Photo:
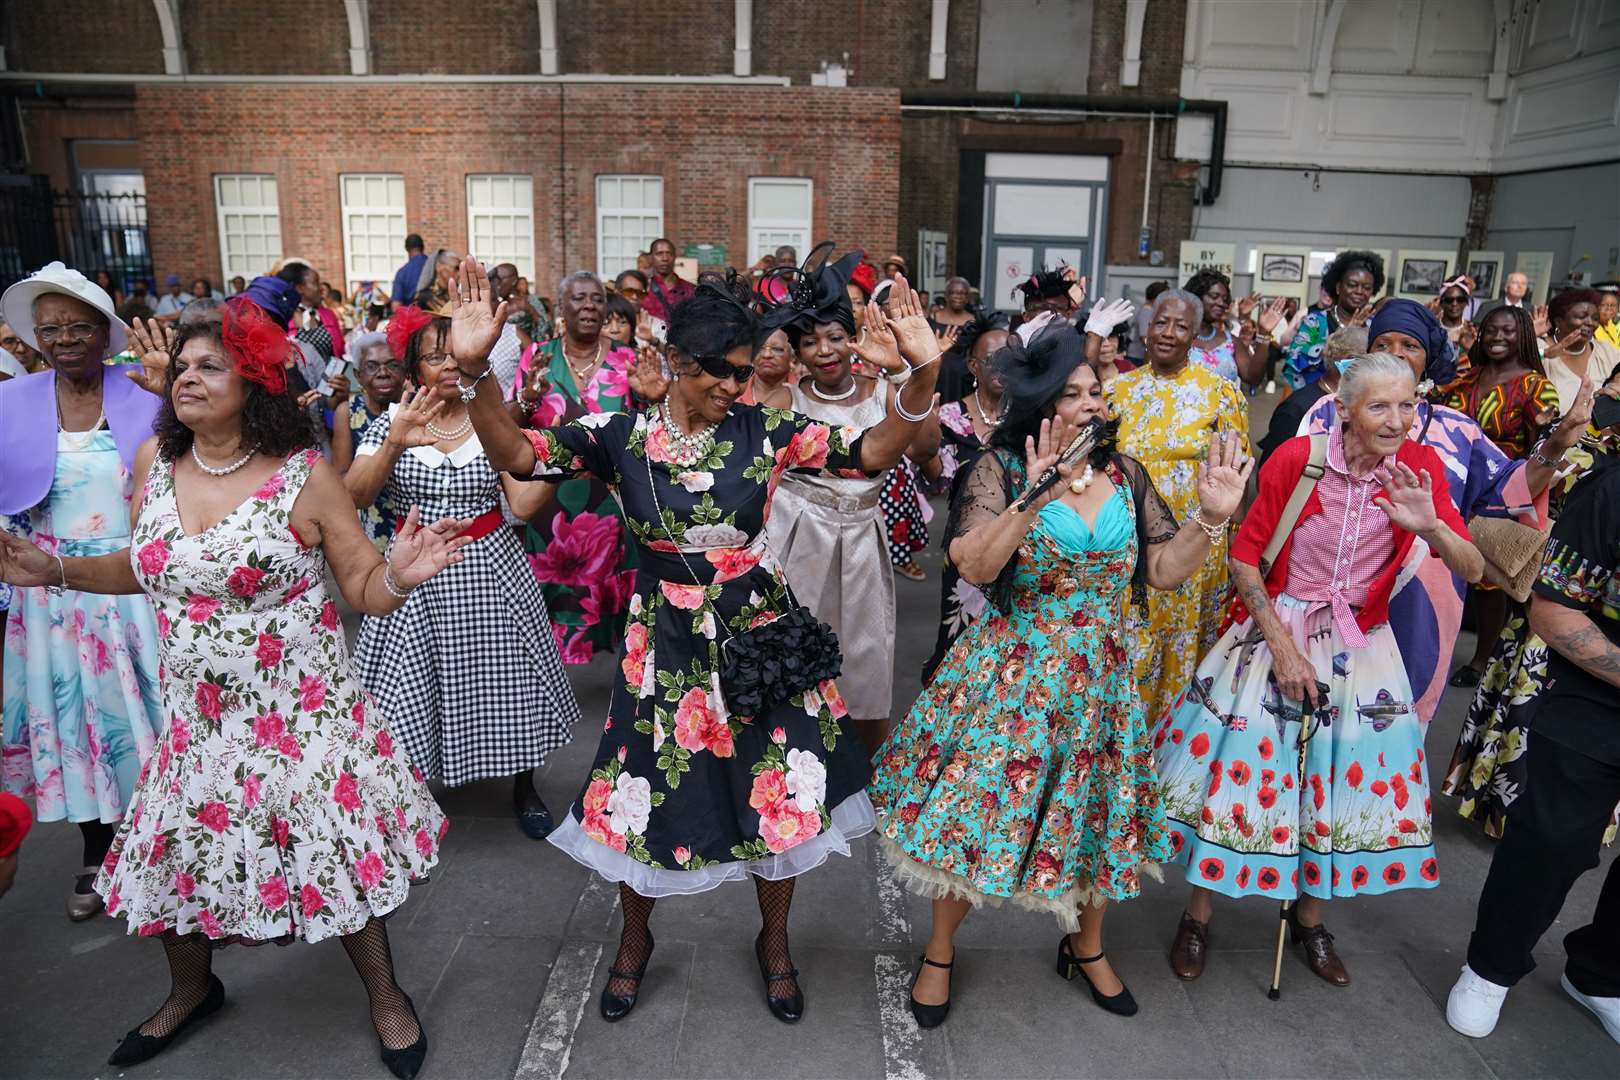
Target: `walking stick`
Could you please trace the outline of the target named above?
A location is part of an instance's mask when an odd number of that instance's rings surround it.
[[[1267,995],[1271,1001],[1280,1000],[1280,975],[1290,912],[1296,900],[1285,900],[1281,903],[1274,961],[1273,977]],[[1305,786],[1304,775],[1306,764],[1307,744],[1312,733],[1307,729],[1314,712],[1306,710],[1307,701],[1301,701],[1301,708],[1296,777],[1297,789],[1302,799]],[[1303,833],[1295,824],[1296,843],[1303,845]]]

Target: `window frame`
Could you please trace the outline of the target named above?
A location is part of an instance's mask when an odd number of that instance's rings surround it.
[[[607,260],[604,224],[609,217],[620,218],[631,216],[639,219],[654,216],[657,223],[646,240],[649,249],[652,241],[664,236],[665,218],[664,204],[665,178],[660,174],[625,174],[608,173],[595,175],[594,181],[596,240],[596,271],[603,280],[609,282],[625,270],[635,268],[634,256],[624,265],[610,266]],[[656,179],[659,183],[659,204],[656,211],[646,207],[630,208],[620,207],[604,208],[602,194],[604,181],[622,182],[626,180],[648,181]],[[637,235],[647,231],[642,228]]]
[[[502,262],[510,261],[518,268],[519,276],[528,278],[533,282],[535,265],[535,215],[533,175],[520,173],[472,173],[465,176],[468,251],[490,267]],[[478,242],[479,230],[475,222],[479,215],[522,218],[527,228],[527,252],[522,254],[518,249],[522,245],[515,241],[511,252],[496,249],[494,240],[482,245]],[[473,202],[473,189],[476,181],[500,181],[525,182],[528,186],[528,200],[526,204],[503,207],[489,206],[475,209]]]
[[[342,291],[345,297],[351,296],[360,281],[369,280],[391,286],[394,274],[403,260],[404,240],[409,231],[406,225],[408,217],[404,174],[389,172],[340,172],[337,177],[339,190],[340,231],[342,236],[344,265]],[[357,273],[353,240],[357,234],[350,233],[350,213],[397,215],[399,228],[397,237],[390,234],[392,256],[381,256],[387,260],[382,269],[370,273]],[[400,204],[374,207],[368,205],[352,206],[347,201],[348,181],[363,180],[382,179],[386,189],[388,181],[399,180]],[[371,258],[373,254],[366,252],[364,257]]]
[[[280,190],[279,177],[273,173],[214,173],[211,178],[216,215],[216,230],[221,272],[220,281],[228,283],[234,276],[241,276],[248,280],[270,272],[270,268],[283,258],[283,242],[279,204]],[[262,219],[273,214],[275,222],[273,251],[268,244],[263,265],[233,267],[228,244],[229,233],[226,226],[226,218],[228,213],[257,215]],[[275,187],[275,202],[272,206],[262,201],[252,204],[243,203],[227,208],[221,198],[222,181],[237,180],[239,191],[243,180],[253,180],[262,199],[263,181],[269,180]],[[262,228],[259,235],[268,238],[271,234]]]
[[[757,242],[757,234],[764,232],[795,232],[799,238],[792,243],[801,258],[807,253],[813,241],[814,223],[814,201],[815,187],[813,178],[798,176],[750,176],[747,187],[747,265],[752,266],[765,255],[772,254],[782,242],[770,244],[768,252],[765,245]],[[785,182],[802,184],[805,190],[807,211],[805,219],[766,219],[755,216],[756,192],[760,184],[781,184]]]

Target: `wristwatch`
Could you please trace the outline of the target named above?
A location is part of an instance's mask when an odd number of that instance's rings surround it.
[[[460,388],[460,400],[464,403],[471,402],[477,393],[477,383],[492,374],[492,368],[487,366],[485,370],[476,376],[471,377],[469,381],[463,382]],[[468,374],[458,366],[458,371],[464,380],[469,378]]]

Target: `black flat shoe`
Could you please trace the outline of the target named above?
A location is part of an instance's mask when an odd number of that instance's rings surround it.
[[[940,1026],[947,1018],[950,1008],[950,998],[939,1004],[924,1004],[917,1001],[914,994],[915,986],[922,972],[922,964],[949,971],[954,967],[954,961],[943,964],[930,959],[924,954],[920,959],[920,964],[910,986],[914,995],[910,998],[910,1008],[920,1029],[931,1029]]]
[[[419,1029],[418,1039],[408,1047],[397,1049],[390,1049],[383,1044],[379,1034],[380,1057],[392,1074],[400,1080],[414,1080],[422,1065],[427,1051],[427,1041],[424,1027],[414,1007],[414,1003],[407,994],[406,999]]]
[[[156,1056],[164,1050],[189,1028],[219,1010],[224,1002],[224,988],[217,977],[210,975],[210,985],[206,997],[166,1036],[152,1036],[140,1034],[139,1027],[127,1033],[122,1042],[109,1057],[108,1063],[117,1066],[138,1064]]]
[[[637,1002],[640,984],[648,967],[655,943],[649,932],[647,953],[639,970],[632,972],[625,972],[610,966],[609,986],[605,986],[600,998],[600,1013],[606,1022],[616,1022],[628,1016]],[[625,996],[612,994],[609,989],[614,978],[633,980],[637,989]]]
[[[523,833],[532,840],[543,840],[556,826],[550,810],[542,805],[538,807],[527,807],[517,811],[517,821]]]
[[[1455,688],[1474,688],[1478,686],[1481,680],[1482,674],[1470,665],[1463,665],[1454,672],[1448,681],[1448,685]]]
[[[798,969],[794,968],[784,975],[770,975],[764,955],[763,930],[756,939],[755,950],[761,973],[765,981],[766,1003],[775,1017],[785,1023],[796,1023],[804,1016],[805,1000],[802,989],[797,988]],[[770,992],[772,982],[794,981],[796,988],[792,995],[785,997],[774,997]]]
[[[1105,958],[1105,953],[1100,952],[1095,956],[1084,958],[1075,957],[1070,949],[1069,937],[1066,933],[1060,942],[1056,970],[1060,976],[1071,981],[1078,975],[1084,979],[1095,1002],[1106,1011],[1121,1016],[1132,1016],[1138,1012],[1139,1007],[1129,989],[1122,985],[1121,991],[1112,996],[1103,995],[1092,982],[1082,966]]]

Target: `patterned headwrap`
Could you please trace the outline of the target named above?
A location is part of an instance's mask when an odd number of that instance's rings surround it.
[[[1439,386],[1446,386],[1455,378],[1457,363],[1455,350],[1446,332],[1434,315],[1423,305],[1405,298],[1396,298],[1386,302],[1373,317],[1368,333],[1370,342],[1375,343],[1382,334],[1391,331],[1402,333],[1419,342],[1423,347],[1427,357],[1423,378]]]
[[[396,310],[387,327],[387,342],[396,360],[405,360],[410,341],[421,330],[432,322],[437,316],[415,305],[405,305]]]
[[[284,331],[258,304],[244,296],[237,296],[225,301],[221,337],[226,350],[236,362],[239,375],[262,386],[272,394],[279,395],[287,390],[286,362],[292,346]]]

